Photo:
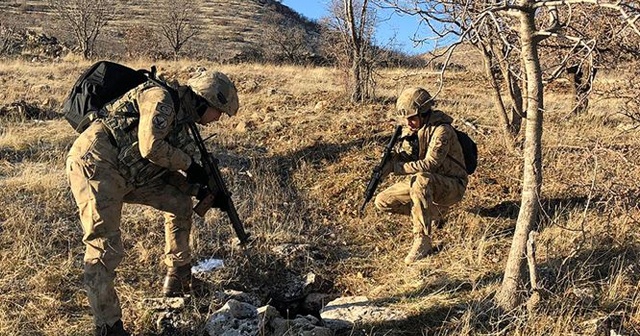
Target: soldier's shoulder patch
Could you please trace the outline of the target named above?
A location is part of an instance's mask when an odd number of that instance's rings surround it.
[[[165,129],[168,125],[168,121],[166,116],[162,114],[157,114],[159,115],[155,115],[152,120],[153,124],[153,126],[157,129]]]
[[[155,110],[160,114],[167,116],[172,114],[173,112],[173,107],[165,103],[159,102],[158,104],[157,102],[156,108]]]

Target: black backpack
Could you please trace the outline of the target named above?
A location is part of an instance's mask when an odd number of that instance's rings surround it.
[[[443,124],[447,124],[452,126],[456,133],[459,142],[461,146],[464,158],[464,165],[466,172],[470,175],[474,173],[477,167],[477,158],[478,156],[476,143],[464,132],[457,129],[452,125],[448,123],[440,123],[435,126],[439,126]],[[462,166],[462,163],[457,161],[456,159],[451,156],[449,156],[452,160],[460,166]]]
[[[149,80],[168,89],[174,99],[174,103],[177,102],[175,90],[170,88],[167,84],[158,80],[155,76],[155,67],[151,67],[151,71],[145,70],[135,70],[120,64],[107,61],[101,61],[94,64],[81,75],[77,80],[68,96],[64,102],[62,110],[65,118],[78,133],[83,132],[93,120],[107,115],[101,110],[106,104],[120,97],[130,90]]]
[[[478,156],[476,143],[464,132],[454,128],[455,132],[456,130],[457,137],[462,149],[467,173],[470,175],[474,173],[477,167],[477,156]]]

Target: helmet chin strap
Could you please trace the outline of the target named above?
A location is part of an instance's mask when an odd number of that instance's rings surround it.
[[[428,111],[422,114],[421,113],[422,126],[427,125],[429,122],[432,115],[431,110],[430,108]]]
[[[181,86],[179,89],[179,95],[181,100],[181,104],[182,108],[184,108],[192,122],[196,122],[200,121],[201,116],[198,112],[197,109],[198,95],[188,86]]]

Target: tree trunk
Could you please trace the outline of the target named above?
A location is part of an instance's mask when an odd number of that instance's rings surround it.
[[[90,46],[89,41],[82,41],[80,44],[80,46],[82,53],[84,59],[90,59],[91,55],[91,50]]]
[[[502,123],[503,133],[505,144],[508,150],[513,151],[515,148],[515,135],[512,133],[513,129],[505,108],[504,102],[501,95],[500,84],[493,66],[493,56],[486,46],[480,45],[481,50],[483,57],[485,70],[485,74],[491,83],[492,89],[492,97],[497,110],[498,115]]]
[[[541,71],[537,48],[537,41],[534,35],[535,29],[535,19],[533,10],[520,12],[520,32],[522,44],[522,52],[523,62],[526,74],[527,106],[524,152],[524,161],[521,205],[513,240],[508,259],[501,287],[495,298],[498,305],[505,310],[510,310],[514,308],[520,303],[521,299],[517,294],[520,286],[525,282],[526,272],[526,246],[528,235],[538,220],[540,191],[542,182],[541,145],[543,114],[543,96]],[[530,6],[530,0],[525,2],[524,6]]]
[[[511,99],[512,105],[512,112],[511,125],[514,138],[519,134],[522,126],[522,120],[525,113],[523,113],[523,101],[522,92],[517,80],[511,71],[507,70],[505,76],[506,81],[507,81]]]
[[[363,99],[363,92],[362,83],[363,81],[361,77],[361,66],[362,68],[360,56],[359,55],[354,57],[352,68],[352,90],[351,101],[354,103],[360,103]]]

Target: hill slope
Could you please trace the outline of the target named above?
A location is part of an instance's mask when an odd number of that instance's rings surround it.
[[[240,59],[258,51],[264,39],[263,31],[273,24],[268,18],[274,15],[281,15],[287,18],[287,24],[302,28],[311,34],[320,32],[318,25],[286,6],[274,0],[203,0],[201,5],[203,27],[202,32],[189,48],[198,50],[209,58],[218,58],[222,60],[228,60],[236,57]],[[45,1],[39,0],[9,0],[0,2],[0,10],[3,14],[4,25],[11,25],[43,32],[49,35],[58,36],[67,41],[71,40],[68,32],[64,32],[59,21]],[[124,52],[123,38],[127,30],[138,25],[153,25],[154,19],[158,17],[160,9],[156,1],[148,0],[123,2],[115,20],[106,27],[104,33],[99,39],[99,54],[110,53],[119,54]]]

